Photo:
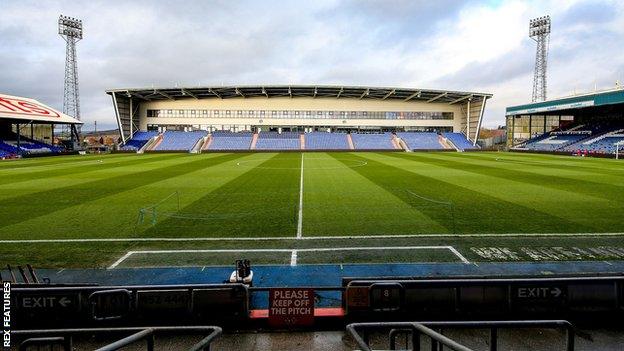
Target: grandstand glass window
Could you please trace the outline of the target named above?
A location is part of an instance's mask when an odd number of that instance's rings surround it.
[[[347,111],[299,110],[271,110],[269,114],[274,118],[307,118],[330,119],[371,119],[394,120],[398,119],[405,120],[452,120],[455,115],[451,112],[415,112],[379,111]],[[255,111],[251,110],[186,110],[182,109],[176,110],[155,110],[149,109],[146,111],[147,117],[170,117],[168,118],[183,117],[194,118],[200,115],[203,117],[217,117],[224,115],[231,118],[244,118],[257,115],[264,116],[268,113],[264,110]],[[544,129],[544,119],[540,119],[538,123],[536,119],[531,126],[527,126],[527,134],[530,130],[539,128]],[[550,120],[545,124],[548,126],[556,125],[555,120]]]

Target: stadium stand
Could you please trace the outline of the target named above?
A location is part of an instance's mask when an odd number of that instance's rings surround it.
[[[557,132],[551,133],[548,137],[538,141],[534,142],[527,143],[525,147],[530,150],[555,151],[563,148],[567,146],[580,141],[587,138],[592,133],[584,133],[585,131],[576,132]]]
[[[395,149],[392,143],[392,133],[378,133],[372,134],[356,133],[352,133],[351,136],[355,149],[360,150],[393,150]]]
[[[565,151],[573,151],[606,154],[614,154],[619,144],[620,151],[624,145],[624,130],[620,129],[615,131],[609,132],[598,137],[579,143],[573,144],[567,147]]]
[[[300,141],[300,133],[296,132],[284,132],[280,133],[274,132],[260,132],[258,135],[258,139],[255,148],[258,150],[299,150],[301,146]]]
[[[478,149],[479,147],[472,144],[463,133],[453,133],[447,132],[449,133],[442,133],[442,136],[446,138],[452,142],[458,149],[462,151],[465,150],[469,150]]]
[[[194,131],[190,132],[174,131],[167,131],[163,134],[163,138],[162,142],[155,147],[154,150],[161,151],[190,151],[197,144],[199,140],[207,135],[207,131]]]
[[[138,131],[133,135],[132,139],[128,140],[121,148],[121,150],[136,151],[140,150],[150,139],[158,135],[158,132],[146,131]]]
[[[540,135],[529,140],[519,147],[530,150],[547,151],[591,152],[602,153],[615,153],[615,143],[621,140],[619,137],[623,137],[619,132],[624,131],[619,123],[609,122],[595,122],[591,124],[578,125],[566,130],[559,130],[553,131]]]
[[[348,135],[341,133],[315,132],[305,133],[305,149],[318,150],[348,150],[349,146],[347,136]]]
[[[404,141],[410,150],[428,150],[445,149],[440,143],[438,138],[438,134],[433,132],[399,132],[395,134]]]
[[[253,137],[253,133],[249,132],[243,132],[235,133],[227,131],[215,131],[211,134],[212,140],[208,148],[210,150],[250,150],[251,144]]]
[[[0,159],[4,159],[9,158],[13,156],[13,154],[2,150],[0,150]]]
[[[20,138],[19,149],[18,146],[17,139],[14,135],[0,140],[0,150],[7,154],[35,154],[58,153],[64,149],[54,146],[31,139],[23,137]]]

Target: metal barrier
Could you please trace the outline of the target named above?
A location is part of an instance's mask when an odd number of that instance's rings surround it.
[[[145,339],[147,351],[153,351],[155,344],[154,340],[155,334],[175,333],[176,334],[207,334],[204,338],[190,348],[189,351],[209,351],[212,343],[222,332],[221,328],[217,326],[196,326],[190,327],[184,326],[182,327],[158,327],[136,328],[101,328],[67,329],[29,330],[18,330],[12,331],[12,335],[18,336],[37,335],[41,335],[41,337],[31,338],[22,341],[19,347],[20,351],[24,351],[31,346],[48,346],[61,345],[65,351],[72,351],[73,340],[73,336],[77,334],[89,334],[98,333],[105,334],[129,332],[135,332],[134,334],[97,349],[99,351],[111,351],[118,350]],[[56,336],[45,336],[47,335],[58,335]]]
[[[414,314],[427,319],[439,319],[489,320],[504,318],[518,320],[541,319],[583,319],[590,314],[620,319],[624,312],[624,276],[609,276],[587,277],[575,277],[503,278],[407,279],[371,279],[361,280],[350,278],[343,281],[346,286],[345,303],[347,314],[353,317],[380,319],[409,320]]]
[[[105,325],[128,326],[137,326],[175,323],[179,325],[201,325],[234,321],[247,320],[249,313],[249,292],[244,284],[191,284],[185,285],[105,286],[57,287],[44,286],[32,287],[15,287],[12,291],[12,305],[15,312],[14,326],[21,329],[45,329],[55,327],[99,327]]]
[[[370,351],[369,335],[371,330],[390,330],[388,334],[390,350],[396,350],[396,337],[401,334],[411,335],[412,349],[416,351],[420,351],[420,338],[421,334],[429,337],[431,341],[431,351],[439,350],[438,346],[442,345],[456,351],[471,351],[471,349],[456,342],[441,334],[442,330],[455,329],[489,329],[489,351],[498,351],[498,330],[516,328],[564,329],[566,333],[566,351],[573,351],[575,347],[575,328],[570,322],[563,320],[528,320],[526,321],[458,321],[434,322],[430,321],[422,322],[388,322],[354,323],[347,325],[347,330],[362,350]],[[440,330],[440,332],[430,329],[432,328]]]

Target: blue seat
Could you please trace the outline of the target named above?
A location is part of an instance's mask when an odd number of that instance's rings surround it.
[[[296,132],[284,132],[280,133],[274,132],[263,132],[259,133],[255,148],[258,150],[296,150],[300,149],[300,133]]]
[[[236,133],[225,131],[216,131],[212,133],[212,140],[208,149],[211,150],[249,150],[253,139],[253,134],[250,132],[240,132]]]
[[[392,133],[376,133],[372,134],[356,133],[352,133],[351,136],[353,143],[355,149],[362,150],[391,150],[395,149],[391,141],[392,139]]]
[[[305,149],[314,150],[345,150],[349,149],[349,145],[347,135],[342,133],[315,132],[305,133]]]
[[[199,140],[207,135],[207,131],[193,131],[189,132],[177,131],[166,131],[163,135],[163,141],[153,150],[166,151],[191,151],[194,146],[196,145]]]
[[[434,132],[399,132],[395,134],[404,141],[407,145],[410,150],[432,150],[445,149],[439,142],[438,134]]]

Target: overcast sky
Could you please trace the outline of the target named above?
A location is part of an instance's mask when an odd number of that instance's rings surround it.
[[[556,97],[580,92],[614,87],[617,80],[624,81],[624,1],[448,1],[442,0],[328,1],[110,1],[46,1],[0,0],[2,15],[0,19],[0,93],[32,97],[62,110],[65,43],[56,33],[59,13],[82,19],[84,24],[84,39],[77,45],[82,117],[88,130],[93,129],[93,121],[97,120],[99,129],[115,127],[114,114],[106,89],[126,87],[269,84],[339,84],[463,90],[494,93],[487,107],[484,126],[504,124],[504,107],[530,101],[535,50],[535,43],[527,37],[529,19],[549,13],[553,19],[548,72],[548,97]]]

